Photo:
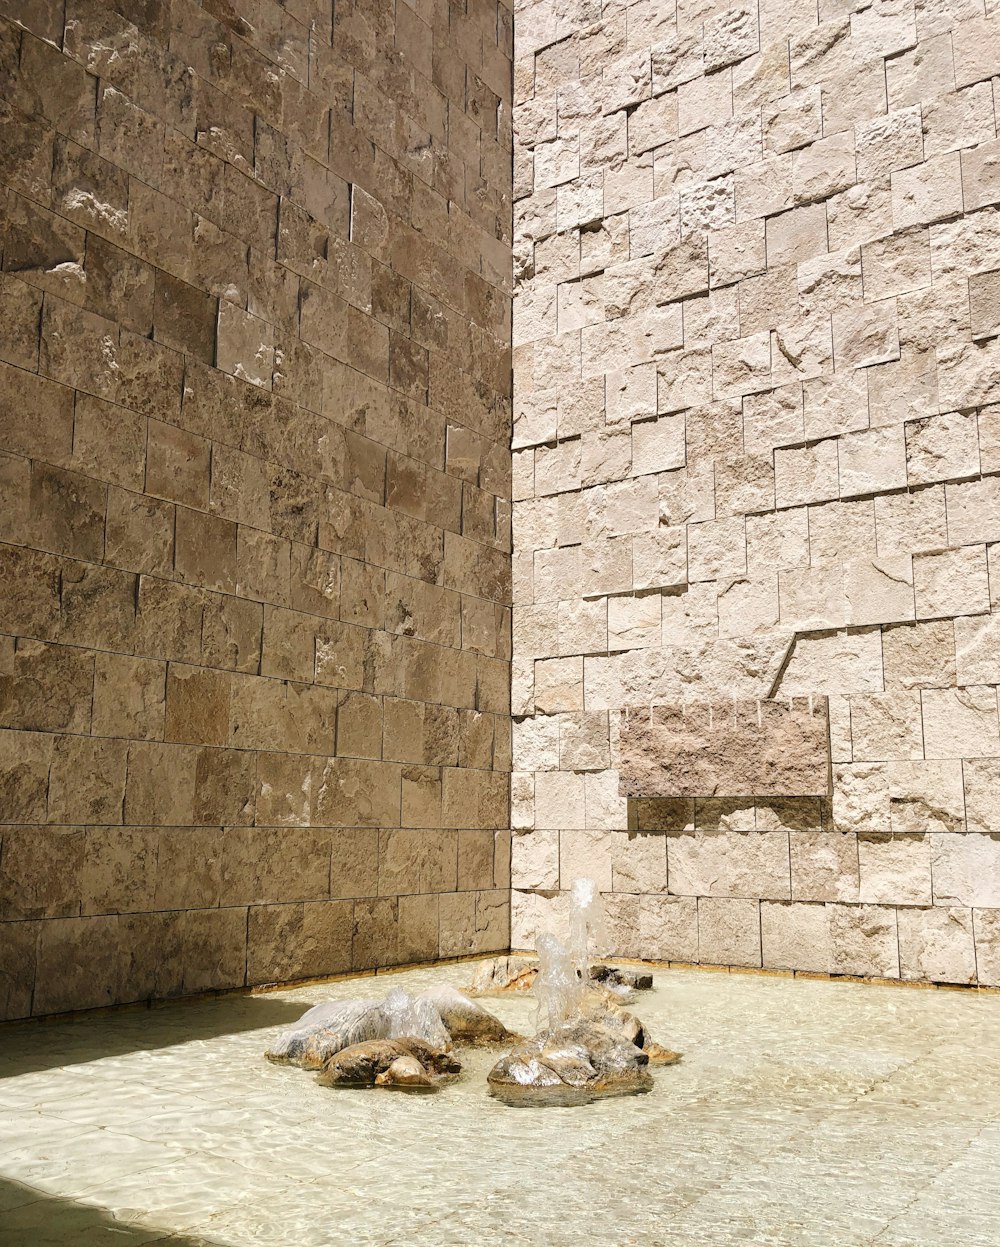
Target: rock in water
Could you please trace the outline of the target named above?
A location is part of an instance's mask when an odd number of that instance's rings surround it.
[[[393,988],[382,1001],[335,1001],[322,1003],[309,1010],[288,1030],[280,1035],[264,1053],[270,1061],[298,1065],[306,1069],[321,1069],[331,1056],[350,1046],[364,1041],[412,1036],[422,1039],[435,1048],[448,1048],[451,1043],[451,1037],[434,1002],[423,997],[412,997],[400,988]]]
[[[608,965],[601,963],[590,966],[589,971],[590,979],[595,982],[605,984],[611,987],[617,987],[639,991],[646,990],[651,990],[653,985],[652,974],[648,972]]]
[[[477,995],[504,992],[526,992],[530,990],[538,973],[538,962],[521,957],[513,956],[501,956],[477,969],[468,990],[471,995]]]
[[[375,1078],[375,1086],[391,1086],[409,1088],[432,1088],[436,1085],[434,1078],[426,1072],[418,1060],[410,1056],[399,1056]]]
[[[437,1011],[445,1028],[453,1041],[463,1044],[490,1044],[512,1042],[516,1037],[511,1034],[500,1020],[477,1003],[450,986],[441,986],[425,992],[419,999],[430,1003]]]
[[[537,960],[515,956],[502,956],[480,967],[474,975],[468,990],[471,995],[529,991],[533,986],[539,967]],[[635,990],[649,990],[653,987],[652,973],[598,963],[589,967],[589,979],[610,989]]]
[[[459,1061],[451,1054],[437,1049],[414,1036],[390,1040],[373,1040],[353,1045],[334,1055],[326,1063],[317,1080],[321,1085],[365,1087],[376,1085],[437,1086],[446,1076],[457,1074],[461,1068]],[[418,1066],[427,1082],[414,1082],[414,1063]],[[382,1078],[397,1062],[405,1058],[404,1063],[390,1077]]]
[[[307,1068],[319,1068],[327,1058],[343,1048],[366,1040],[378,1038],[388,1033],[389,1020],[380,1002],[355,1000],[325,1002],[311,1008],[289,1029],[281,1033],[264,1053],[271,1062],[301,1065]]]
[[[490,1091],[494,1096],[511,1105],[571,1105],[585,1103],[601,1097],[646,1092],[653,1086],[648,1069],[649,1056],[619,1032],[591,1019],[573,1019],[520,1044],[493,1067],[488,1076]]]

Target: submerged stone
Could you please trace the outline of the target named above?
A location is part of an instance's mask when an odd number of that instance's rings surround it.
[[[409,1036],[391,1040],[373,1040],[355,1044],[329,1058],[317,1079],[319,1085],[365,1087],[377,1085],[388,1086],[435,1087],[448,1077],[460,1072],[461,1064],[453,1054],[436,1048],[418,1038]]]

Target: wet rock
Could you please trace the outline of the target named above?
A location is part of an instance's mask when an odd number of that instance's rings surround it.
[[[503,992],[526,992],[531,989],[538,971],[538,962],[525,958],[513,956],[502,956],[480,967],[476,972],[468,990],[473,995]]]
[[[435,1084],[434,1080],[415,1057],[407,1056],[400,1056],[385,1070],[376,1077],[375,1086],[386,1086],[432,1088]]]
[[[652,1078],[648,1071],[649,1055],[626,1037],[622,1032],[600,1022],[587,1019],[573,1019],[520,1044],[496,1064],[488,1075],[489,1089],[494,1096],[511,1105],[573,1105],[604,1096],[643,1093],[652,1087]]]
[[[351,1045],[328,1059],[316,1081],[322,1086],[372,1086],[377,1085],[434,1087],[445,1078],[460,1072],[461,1064],[452,1054],[436,1048],[415,1037],[408,1036],[392,1040],[372,1040]]]
[[[598,964],[590,966],[590,980],[613,987],[619,986],[633,990],[651,990],[653,986],[652,974],[648,972],[611,966],[603,964]]]
[[[499,1019],[474,1001],[452,987],[442,986],[423,993],[421,999],[430,1003],[437,1009],[443,1024],[453,1041],[462,1044],[489,1044],[510,1042],[514,1037]]]
[[[513,956],[504,956],[478,968],[468,989],[471,996],[514,992],[518,993],[530,991],[534,985],[539,966],[537,960]],[[589,972],[591,980],[612,989],[650,990],[653,985],[651,973],[639,970],[625,969],[599,963],[591,966]]]
[[[306,1068],[320,1068],[330,1056],[349,1046],[388,1035],[389,1020],[380,1001],[332,1001],[321,1003],[308,1010],[293,1027],[281,1033],[265,1052],[267,1059],[275,1063],[300,1065]]]

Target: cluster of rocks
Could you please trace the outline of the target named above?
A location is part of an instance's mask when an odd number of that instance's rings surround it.
[[[486,1078],[492,1095],[508,1104],[575,1104],[606,1096],[640,1093],[652,1088],[649,1065],[675,1063],[681,1055],[653,1042],[640,1018],[622,1007],[620,990],[647,990],[653,985],[650,974],[599,964],[590,967],[590,986],[583,992],[578,1013],[528,1039],[518,1036],[468,995],[444,985],[414,997],[397,988],[380,1000],[327,1001],[310,1008],[293,1026],[276,1037],[265,1054],[270,1061],[317,1072],[319,1085],[331,1087],[388,1087],[427,1091],[438,1088],[460,1075],[462,1065],[453,1047],[511,1045],[511,1050],[497,1061]],[[538,974],[538,963],[524,957],[501,957],[477,970],[470,992],[527,993]]]

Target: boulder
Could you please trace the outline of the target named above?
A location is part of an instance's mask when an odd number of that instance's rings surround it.
[[[480,1005],[452,987],[443,986],[424,992],[421,998],[435,1007],[452,1041],[468,1045],[486,1045],[511,1042],[516,1038],[500,1020]]]
[[[434,1079],[414,1056],[399,1056],[375,1078],[375,1085],[411,1088],[434,1088],[436,1084]]]
[[[281,1033],[265,1051],[267,1059],[276,1063],[301,1065],[306,1068],[320,1068],[330,1056],[348,1046],[388,1034],[389,1020],[380,1001],[349,1000],[324,1002],[311,1008],[290,1028]]]
[[[422,1039],[437,1049],[450,1047],[451,1037],[434,1002],[428,995],[413,997],[400,988],[393,988],[382,1001],[353,1000],[324,1002],[310,1009],[290,1028],[277,1037],[264,1054],[273,1062],[298,1065],[306,1069],[321,1069],[332,1055],[352,1045],[365,1041],[413,1036]]]
[[[330,1057],[317,1078],[319,1085],[365,1087],[377,1085],[390,1086],[437,1086],[448,1077],[459,1073],[462,1065],[452,1054],[435,1048],[418,1038],[409,1036],[391,1040],[385,1039],[372,1040],[352,1045]]]

